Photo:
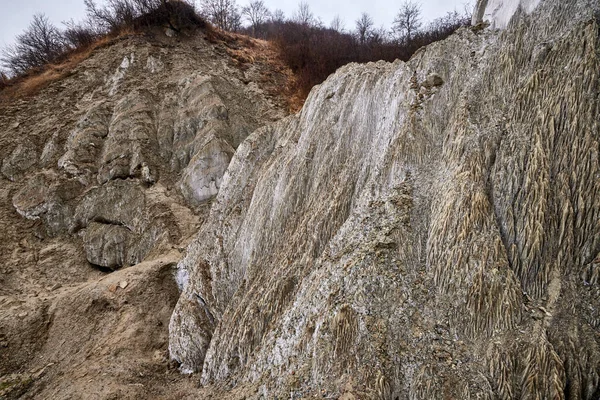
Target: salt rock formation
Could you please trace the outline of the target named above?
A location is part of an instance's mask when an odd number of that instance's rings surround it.
[[[237,148],[208,218],[177,268],[182,293],[170,322],[170,353],[183,370],[201,373],[201,384],[222,388],[245,388],[240,398],[441,399],[597,399],[600,395],[600,253],[599,74],[599,2],[544,0],[535,8],[497,20],[506,30],[462,29],[446,40],[421,49],[409,62],[354,64],[343,67],[312,91],[301,113],[255,131]],[[426,84],[433,73],[442,78],[438,86]],[[478,6],[487,13],[497,2]]]
[[[508,24],[513,16],[518,12],[531,13],[537,6],[540,2],[540,0],[478,0],[473,16],[473,25],[483,22],[489,22],[493,28],[505,28]]]

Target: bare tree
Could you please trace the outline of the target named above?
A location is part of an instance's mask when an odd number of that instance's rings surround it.
[[[455,10],[447,12],[444,16],[435,19],[426,25],[425,30],[428,34],[440,37],[443,37],[455,31],[462,26],[467,26],[471,25],[472,16],[466,8],[462,14]]]
[[[64,51],[63,40],[60,31],[52,24],[44,14],[35,14],[32,21],[27,29],[16,37],[16,44],[5,49],[0,60],[3,66],[11,73],[15,75],[21,74],[32,68],[40,67],[55,60]]]
[[[311,26],[315,25],[317,21],[314,15],[310,9],[310,7],[307,2],[301,1],[298,6],[298,8],[294,14],[293,21],[303,25]]]
[[[77,23],[73,19],[62,23],[65,27],[62,33],[64,45],[71,49],[89,46],[98,39],[101,34],[90,22],[88,18],[88,21]]]
[[[252,30],[254,36],[256,36],[258,31],[262,25],[266,23],[270,17],[270,12],[262,0],[252,0],[249,5],[242,8],[242,14],[250,23]]]
[[[274,23],[283,23],[285,20],[285,13],[280,9],[276,9],[271,15],[270,21]]]
[[[242,16],[238,9],[232,14],[230,19],[229,20],[229,31],[236,32],[240,31],[242,27]]]
[[[84,2],[89,20],[94,22],[100,26],[102,30],[109,31],[117,31],[121,26],[126,25],[131,26],[136,15],[135,8],[133,4],[129,1],[117,0],[108,0],[105,7],[101,7],[93,0],[84,0]]]
[[[360,43],[365,43],[369,38],[371,36],[374,24],[373,19],[364,11],[359,18],[355,22],[356,29],[356,34]]]
[[[341,18],[339,14],[332,19],[332,20],[330,24],[330,29],[332,29],[336,31],[341,33],[345,31],[344,25],[345,27],[345,23]]]
[[[241,23],[241,17],[235,0],[201,0],[200,10],[202,14],[218,27],[224,30],[233,31],[239,30]]]
[[[413,2],[409,0],[405,0],[402,4],[398,13],[393,22],[393,30],[398,39],[405,42],[414,37],[415,33],[420,30],[422,25],[421,18],[421,5]]]
[[[8,77],[1,69],[0,72],[0,90],[4,87],[8,85],[9,78]]]
[[[387,42],[389,38],[389,33],[386,28],[382,25],[377,29],[373,29],[369,38],[369,42],[372,43],[382,44]]]
[[[473,13],[474,7],[470,0],[468,1],[463,3],[463,17],[466,17],[471,18]]]

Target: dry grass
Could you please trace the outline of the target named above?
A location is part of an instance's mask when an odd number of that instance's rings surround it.
[[[224,46],[228,55],[233,59],[237,67],[245,71],[252,65],[257,66],[261,73],[260,85],[273,98],[283,101],[288,112],[295,113],[301,109],[306,99],[304,95],[299,89],[297,78],[291,70],[284,62],[281,57],[280,51],[274,42],[262,40],[239,34],[224,31],[213,27],[207,38],[212,44],[220,44]]]
[[[109,35],[102,37],[89,46],[82,48],[75,49],[65,54],[58,63],[50,64],[41,69],[32,70],[27,74],[10,79],[4,83],[3,87],[0,87],[0,103],[13,101],[17,99],[31,96],[37,94],[38,92],[52,83],[65,78],[71,75],[75,67],[88,58],[94,51],[108,46],[116,41],[135,33],[125,30],[116,35]]]

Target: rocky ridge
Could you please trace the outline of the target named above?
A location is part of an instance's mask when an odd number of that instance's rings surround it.
[[[600,5],[593,0],[490,1],[478,1],[473,28],[464,28],[448,39],[423,48],[408,62],[346,65],[313,90],[302,111],[285,119],[281,99],[269,93],[269,86],[284,86],[287,73],[254,56],[245,58],[239,42],[213,43],[203,33],[194,38],[126,37],[96,51],[65,78],[50,84],[36,96],[0,104],[1,220],[5,230],[0,249],[0,398],[149,398],[172,399],[191,398],[480,399],[597,399],[600,395],[600,257],[598,127]],[[269,50],[264,43],[254,41],[255,55]]]

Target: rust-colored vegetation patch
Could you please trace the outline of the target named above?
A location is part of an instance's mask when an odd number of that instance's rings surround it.
[[[131,36],[133,32],[125,31],[117,35],[108,35],[100,38],[89,46],[75,49],[67,53],[59,60],[55,63],[49,64],[41,68],[29,70],[26,74],[2,81],[0,81],[0,103],[12,101],[19,98],[32,96],[52,83],[67,77],[72,74],[75,67],[88,58],[98,49],[104,48],[114,43],[118,40]]]
[[[229,32],[213,27],[211,31],[207,33],[207,39],[210,43],[223,46],[228,55],[232,58],[234,65],[238,68],[245,71],[253,67],[260,71],[260,75],[256,81],[267,94],[278,102],[282,102],[285,109],[292,114],[299,111],[303,105],[306,97],[299,89],[296,76],[282,58],[279,47],[272,41],[263,40],[240,34]]]

